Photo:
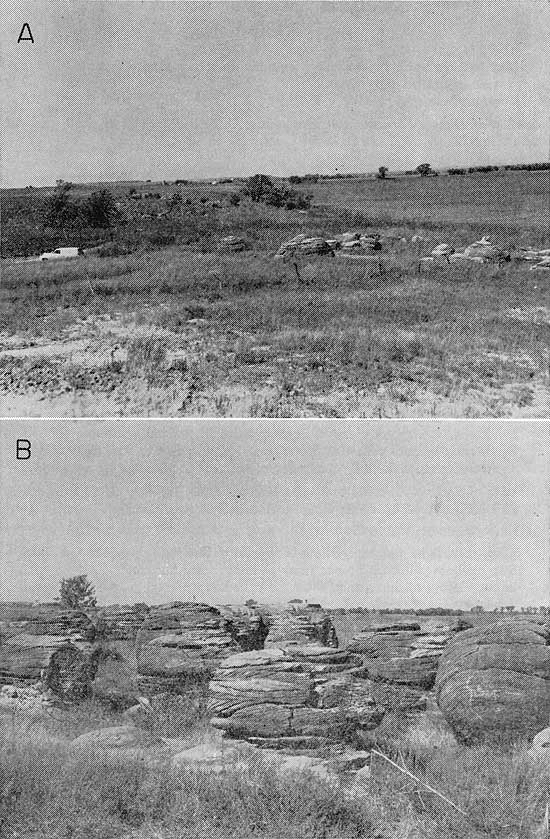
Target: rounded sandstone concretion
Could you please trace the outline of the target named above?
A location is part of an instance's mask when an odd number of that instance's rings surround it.
[[[485,627],[475,628],[459,634],[448,646],[440,659],[435,684],[437,703],[458,740],[470,744],[480,742],[506,742],[532,737],[547,725],[550,714],[550,626],[526,620],[498,621]]]

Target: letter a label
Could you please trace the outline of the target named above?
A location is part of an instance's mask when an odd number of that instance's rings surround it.
[[[24,41],[31,41],[34,45],[34,39],[30,27],[28,23],[24,23],[20,32],[17,43]]]

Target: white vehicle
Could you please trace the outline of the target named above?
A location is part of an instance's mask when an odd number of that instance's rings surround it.
[[[79,247],[60,247],[51,252],[45,252],[39,257],[41,261],[46,261],[60,259],[76,258],[83,253]]]

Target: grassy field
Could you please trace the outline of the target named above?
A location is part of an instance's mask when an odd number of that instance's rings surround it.
[[[460,416],[465,417],[548,416],[550,301],[545,272],[530,272],[528,263],[515,261],[502,265],[438,266],[419,273],[419,258],[443,240],[458,249],[486,234],[505,249],[550,246],[548,201],[550,173],[503,172],[421,179],[324,181],[299,187],[314,196],[310,211],[300,212],[243,201],[235,207],[229,200],[238,185],[178,187],[147,183],[153,197],[134,202],[127,199],[128,184],[113,189],[126,215],[114,231],[100,231],[112,256],[90,255],[68,264],[3,263],[0,331],[0,384],[4,414],[22,415],[336,417]],[[366,265],[330,257],[302,258],[295,264],[272,259],[279,244],[300,232],[327,237],[350,230],[377,231],[384,237],[380,264]],[[32,214],[25,201],[37,206],[37,192],[8,192],[4,241]],[[241,254],[221,254],[217,248],[222,235],[243,235],[250,247]],[[178,189],[184,198],[176,211],[167,214],[165,197]],[[411,244],[413,234],[424,236],[423,242]]]
[[[0,714],[0,833],[4,839],[166,839],[308,839],[476,839],[534,839],[544,835],[536,829],[542,825],[550,780],[549,766],[534,765],[526,755],[527,744],[519,743],[509,750],[458,747],[436,714],[426,714],[396,741],[384,743],[383,751],[452,801],[467,815],[461,816],[447,804],[380,758],[373,759],[371,779],[364,784],[364,792],[350,799],[344,788],[303,772],[284,777],[260,758],[239,769],[230,763],[220,774],[197,768],[175,768],[157,752],[153,741],[146,754],[130,756],[77,752],[70,745],[73,738],[89,730],[120,724],[121,716],[92,700],[72,709],[53,710],[44,717],[32,719]],[[181,749],[215,740],[203,716],[179,713]],[[173,728],[165,722],[153,734],[174,737]]]

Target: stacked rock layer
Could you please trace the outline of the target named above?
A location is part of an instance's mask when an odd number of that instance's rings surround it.
[[[463,632],[450,644],[440,659],[436,681],[436,698],[438,705],[458,740],[465,743],[510,741],[532,736],[547,726],[550,715],[550,625],[526,620],[512,621],[499,621],[487,626]]]
[[[439,659],[449,642],[460,628],[459,623],[451,626],[430,621],[422,626],[420,623],[380,624],[367,627],[354,637],[348,646],[349,651],[361,654],[366,673],[373,680],[407,686],[423,690],[430,690],[434,686]]]
[[[133,605],[118,605],[106,607],[99,612],[97,620],[97,628],[98,634],[107,641],[122,640],[135,641],[140,630],[149,613],[149,607],[144,604],[137,604]]]
[[[351,730],[371,730],[379,724],[384,712],[373,699],[368,682],[354,677],[353,672],[361,658],[332,648],[315,645],[294,645],[285,649],[272,648],[235,655],[222,662],[210,683],[209,709],[213,715],[211,723],[230,737],[244,740],[265,748],[291,749],[316,748],[345,740]]]
[[[338,647],[338,641],[331,617],[321,610],[315,611],[286,610],[272,616],[269,631],[265,641],[265,648],[275,647],[279,648],[291,645],[317,644],[328,647]]]
[[[34,607],[10,616],[0,625],[0,685],[13,685],[28,686],[40,681],[43,688],[52,690],[59,697],[69,700],[82,698],[89,695],[97,667],[97,662],[92,646],[95,635],[94,625],[85,613],[77,610],[68,610],[53,604],[49,606]]]
[[[141,692],[147,696],[163,693],[183,693],[188,687],[190,678],[208,678],[218,665],[220,661],[238,650],[233,624],[214,607],[203,604],[178,602],[152,608],[138,635],[137,644],[137,660],[138,686]]]

